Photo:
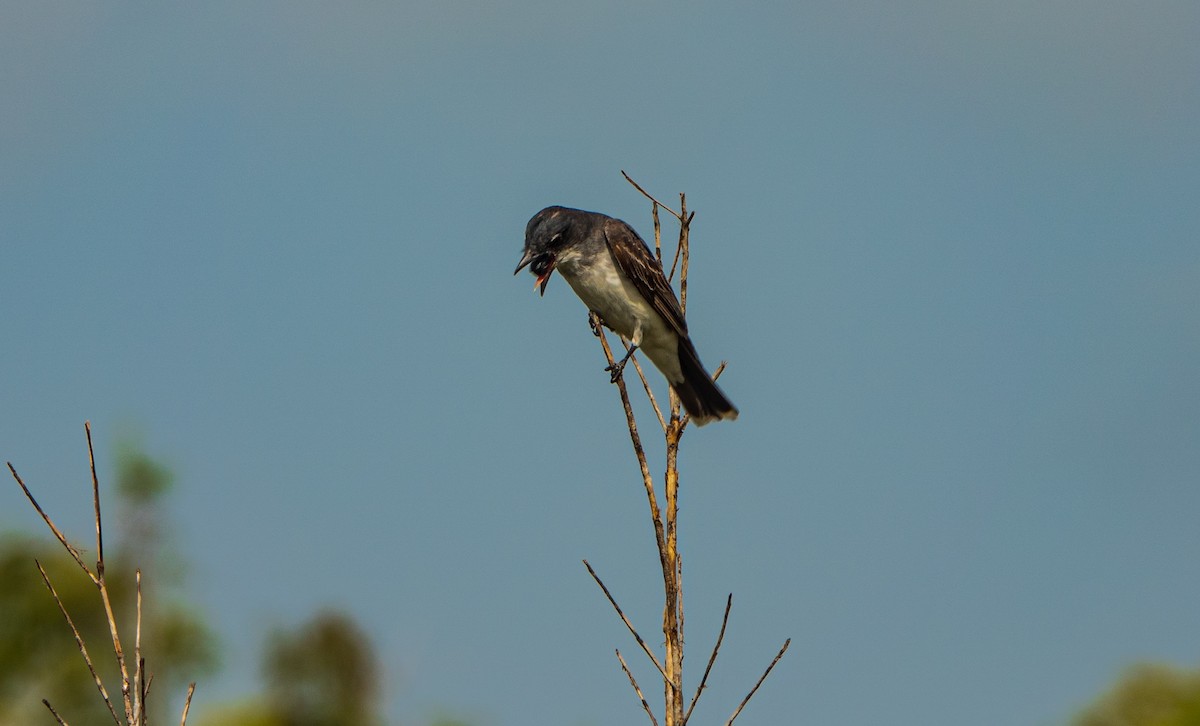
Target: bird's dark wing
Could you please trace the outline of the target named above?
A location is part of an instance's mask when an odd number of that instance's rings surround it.
[[[610,218],[605,221],[603,229],[607,245],[619,269],[634,285],[637,290],[675,330],[681,337],[687,337],[687,326],[684,316],[674,292],[667,280],[658,261],[645,243],[629,225],[620,220]]]

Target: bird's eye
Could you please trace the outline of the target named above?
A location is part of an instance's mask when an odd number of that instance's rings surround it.
[[[550,238],[549,243],[551,245],[556,245],[560,241],[562,237],[562,233],[556,233]]]

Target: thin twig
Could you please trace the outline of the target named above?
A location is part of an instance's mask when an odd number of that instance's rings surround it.
[[[636,355],[629,359],[633,364],[649,400],[661,426],[665,432],[667,424],[663,417],[662,413],[644,372]],[[621,340],[627,351],[629,350],[629,344],[623,339]]]
[[[621,173],[627,181],[645,197],[668,211],[678,220],[682,221],[681,215],[668,206],[658,200],[647,192],[625,172],[622,169]]]
[[[58,714],[47,699],[42,699],[42,703],[47,707],[58,723],[62,726],[68,726],[67,722]]]
[[[667,276],[668,282],[673,282],[674,277],[680,258],[682,250],[682,247],[677,244],[676,250],[674,254],[671,268],[669,273]],[[682,304],[684,301],[680,300]],[[682,236],[682,229],[681,234]]]
[[[186,726],[187,717],[193,695],[197,684],[193,681],[189,686],[181,719],[181,726]]]
[[[731,609],[732,599],[732,594],[730,593],[727,600],[721,625],[717,639],[699,684],[684,717],[684,725],[690,718],[693,710],[701,694],[705,689],[707,680],[719,652],[727,626]]]
[[[597,575],[588,561],[584,558],[583,563],[595,581],[600,587],[620,617],[639,645],[655,666],[663,677],[669,683],[663,668],[654,654],[650,649],[624,613],[613,597],[608,589]]]
[[[121,676],[121,686],[126,722],[132,725],[135,721],[135,712],[130,678],[119,636],[116,618],[112,605],[105,578],[101,511],[98,482],[90,426],[90,422],[85,421],[85,427],[92,480],[97,547],[97,560],[95,581],[99,591],[109,628],[115,654]]]
[[[649,705],[635,679],[620,653],[619,649],[616,649],[616,655],[622,667],[638,697],[653,726],[659,726],[654,716]]]
[[[651,512],[657,544],[663,566],[666,567],[665,553],[666,549],[666,541],[653,480],[638,432],[636,422],[625,384],[623,375],[616,380],[625,413],[633,447],[638,461]],[[593,312],[592,317],[593,327],[601,343],[604,354],[610,366],[616,363],[598,317]]]
[[[726,723],[726,726],[730,726],[775,666],[779,661],[790,645],[791,639],[788,638],[774,659]]]
[[[41,507],[10,462],[8,468],[30,502],[58,540],[93,582],[97,580],[96,576],[84,562],[79,550],[69,543],[64,535]]]
[[[686,316],[687,304],[688,280],[690,252],[690,224],[692,216],[687,215],[686,198],[685,193],[680,193],[681,211],[681,220],[679,238],[676,254],[676,260],[681,261],[680,272],[680,309]],[[671,271],[674,272],[674,263]]]
[[[661,226],[658,211],[659,206],[657,202],[652,203],[652,216],[654,233],[655,249],[656,256],[660,270],[663,266],[661,242]]]
[[[139,567],[135,570],[136,588],[135,643],[134,653],[135,667],[133,684],[134,696],[134,710],[137,717],[136,726],[144,726],[145,720],[144,660],[141,654],[142,606],[142,595],[141,572]]]
[[[35,559],[35,563],[47,587],[65,619],[75,638],[77,645],[99,691],[117,726],[122,726],[120,720],[110,699],[102,680],[98,674],[89,655],[83,638],[53,586],[47,574],[39,561]]]
[[[89,460],[92,478],[94,511],[96,530],[97,554],[98,561],[97,566],[97,575],[102,578],[104,560],[99,489],[94,457],[90,425],[90,421],[85,421],[85,430],[87,439]]]

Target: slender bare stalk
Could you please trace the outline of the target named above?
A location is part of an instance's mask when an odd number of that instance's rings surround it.
[[[600,587],[639,645],[664,678],[666,678],[663,667],[624,613],[607,588],[586,559],[583,562],[589,573]]]
[[[665,432],[667,425],[665,420],[642,367],[639,360],[634,355],[630,360],[638,374],[639,379],[656,415],[661,427]],[[628,353],[629,347],[629,343],[622,338],[622,342]]]
[[[181,722],[181,726],[186,726],[186,723],[191,701],[197,684],[193,681],[189,686],[182,713]]]
[[[690,719],[693,710],[706,686],[707,680],[718,655],[728,623],[732,602],[732,592],[728,596],[718,636],[700,682],[684,716],[684,724]]]
[[[145,722],[145,705],[144,660],[141,654],[142,604],[141,572],[139,568],[135,570],[136,588],[135,635],[134,657],[135,663],[135,669],[133,681],[134,705],[134,712],[137,718],[135,724],[142,726]]]
[[[772,670],[782,657],[790,645],[791,640],[789,637],[783,645],[780,650],[750,691],[727,721],[725,726],[730,726],[746,705]]]
[[[76,562],[92,581],[96,583],[96,577],[83,561],[80,551],[68,542],[66,538],[41,507],[10,462],[7,462],[8,468],[27,498],[51,531]]]
[[[654,234],[656,256],[658,260],[660,268],[663,266],[663,261],[661,247],[661,226],[658,211],[660,205],[656,202],[652,202],[652,215]]]
[[[621,665],[641,703],[653,726],[658,726],[657,721],[649,705],[628,666],[620,653],[619,649],[615,649],[616,655]]]
[[[103,553],[103,537],[99,489],[90,426],[90,422],[85,421],[85,429],[88,447],[89,462],[91,471],[97,548],[97,559],[95,580],[103,604],[113,646],[114,653],[121,675],[121,685],[122,697],[127,723],[136,725],[131,679],[129,674],[120,639],[116,620],[105,578],[105,563]]]
[[[42,702],[47,708],[56,720],[61,726],[68,726],[67,722],[58,714],[47,699],[42,699]]]
[[[665,550],[665,539],[658,501],[655,493],[653,480],[642,445],[623,376],[616,381],[620,394],[635,455],[638,461],[650,509],[657,543],[660,553]],[[597,324],[593,329],[597,331],[605,356],[610,366],[616,364],[602,327]],[[599,319],[593,314],[594,321]]]
[[[39,561],[35,560],[35,564],[60,611],[64,617],[75,638],[77,645],[99,691],[117,726],[121,726],[120,720],[117,714],[101,678],[98,674],[88,653],[84,639],[73,621]]]
[[[90,425],[90,421],[85,421],[85,431],[87,440],[90,469],[92,478],[94,511],[98,561],[96,574],[102,578],[104,558],[100,503],[98,479],[96,471]]]
[[[678,221],[682,222],[683,218],[680,213],[676,212],[668,206],[664,204],[646,191],[624,171],[622,169],[621,173],[626,180],[645,197],[659,206],[671,213]]]

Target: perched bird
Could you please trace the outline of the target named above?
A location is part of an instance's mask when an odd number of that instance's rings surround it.
[[[537,213],[527,224],[524,253],[514,274],[529,266],[542,296],[553,272],[557,269],[587,307],[601,318],[603,324],[628,340],[633,346],[627,355],[611,369],[614,382],[635,349],[642,350],[666,378],[697,426],[719,419],[736,419],[739,413],[704,368],[689,337],[683,311],[655,256],[628,223],[602,214],[552,205]]]

